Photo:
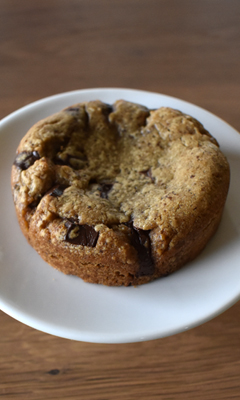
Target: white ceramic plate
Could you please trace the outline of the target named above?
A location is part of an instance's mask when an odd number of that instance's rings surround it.
[[[89,89],[70,92],[50,97],[31,104],[15,112],[1,121],[0,150],[0,178],[1,186],[0,207],[1,213],[0,236],[0,308],[6,313],[18,320],[36,329],[61,337],[83,341],[105,343],[119,343],[134,342],[159,338],[175,334],[201,324],[222,312],[236,302],[240,296],[240,187],[239,182],[240,160],[240,135],[230,126],[214,115],[198,107],[178,99],[159,94],[125,89]],[[199,119],[219,142],[222,150],[229,159],[231,170],[231,185],[221,225],[217,233],[200,256],[181,270],[167,277],[139,287],[124,287],[116,288],[84,283],[81,279],[71,276],[66,276],[47,265],[27,243],[21,232],[16,219],[10,188],[10,172],[16,149],[20,140],[31,126],[40,119],[75,103],[97,99],[110,103],[118,99],[130,100],[153,108],[164,106],[176,108]]]

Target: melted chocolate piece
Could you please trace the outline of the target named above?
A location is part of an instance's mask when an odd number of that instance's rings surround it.
[[[150,230],[144,230],[134,227],[132,220],[131,222],[127,223],[126,225],[130,227],[131,231],[131,243],[132,245],[136,250],[138,254],[139,264],[139,270],[137,274],[138,277],[142,276],[151,275],[153,274],[155,269],[153,259],[152,261],[151,252],[151,241],[149,235]]]
[[[75,118],[75,120],[79,120],[77,119],[80,118],[80,108],[78,107],[70,107],[64,110],[64,111],[71,115],[71,116]]]
[[[109,192],[112,188],[113,184],[109,183],[100,183],[98,190],[100,191],[100,197],[106,199],[108,199],[108,194]]]
[[[85,109],[85,111],[81,108],[83,107],[71,106],[67,108],[64,111],[71,115],[73,118],[74,116],[76,123],[79,119],[80,121],[85,123],[85,126],[87,126],[88,120],[88,114],[87,114]]]
[[[73,115],[78,115],[80,110],[79,107],[69,107],[64,110],[67,112],[68,112]]]
[[[95,229],[87,224],[81,225],[74,223],[69,220],[64,224],[67,228],[67,232],[65,236],[65,241],[70,242],[68,243],[79,245],[91,247],[95,247],[98,239],[99,233],[95,231]]]
[[[57,197],[61,196],[66,188],[69,186],[65,185],[61,184],[63,185],[59,185],[55,186],[46,193],[50,195],[50,196]]]
[[[28,169],[31,165],[33,165],[36,160],[40,159],[40,156],[38,152],[36,151],[30,152],[32,151],[23,151],[17,155],[13,164],[22,170],[24,170]]]

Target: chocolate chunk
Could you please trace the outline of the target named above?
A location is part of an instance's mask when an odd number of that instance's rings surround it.
[[[153,274],[155,269],[153,259],[152,261],[151,252],[151,241],[149,235],[150,230],[144,230],[134,227],[132,220],[131,222],[127,223],[126,225],[130,227],[131,231],[131,243],[132,245],[136,250],[138,254],[139,265],[139,269],[137,275],[138,277],[142,276],[151,275]]]
[[[69,113],[74,116],[74,117],[79,116],[80,111],[79,107],[69,107],[64,110]]]
[[[75,122],[80,122],[82,126],[82,123],[84,123],[85,127],[87,127],[88,121],[88,116],[84,107],[71,106],[71,107],[66,108],[64,111],[71,115],[75,120]]]
[[[27,169],[32,165],[33,165],[36,160],[40,159],[40,156],[38,152],[36,151],[23,151],[17,155],[13,164],[22,170],[26,170]]]
[[[46,193],[50,195],[50,196],[57,197],[61,196],[66,188],[69,186],[65,185],[61,184],[63,185],[59,185],[55,186]]]
[[[65,111],[70,112],[79,112],[80,108],[79,110],[79,107],[71,107],[73,106],[66,108]]]
[[[74,223],[69,220],[64,224],[67,228],[67,232],[65,236],[65,241],[70,242],[68,243],[79,245],[91,247],[95,247],[98,239],[99,233],[95,231],[95,229],[94,228],[90,226],[85,224],[81,225]]]
[[[111,189],[112,189],[113,185],[114,184],[108,183],[100,183],[98,190],[100,191],[100,197],[106,199],[108,199],[108,194]]]

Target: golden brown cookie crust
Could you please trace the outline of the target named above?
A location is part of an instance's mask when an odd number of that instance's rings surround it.
[[[216,141],[195,119],[176,110],[164,107],[150,111],[146,107],[120,100],[110,106],[99,101],[77,104],[39,122],[31,128],[20,143],[12,170],[12,187],[14,202],[21,229],[29,242],[47,263],[65,273],[76,275],[89,282],[118,286],[143,284],[175,271],[199,254],[218,227],[229,187],[229,166]]]

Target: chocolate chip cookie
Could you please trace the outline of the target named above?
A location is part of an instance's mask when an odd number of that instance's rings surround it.
[[[21,229],[31,245],[45,261],[62,272],[80,277],[85,281],[115,286],[143,284],[172,273],[197,256],[215,232],[220,222],[229,186],[229,166],[216,141],[197,120],[176,110],[164,107],[154,110],[119,99],[112,107],[98,100],[74,105],[39,122],[31,128],[20,142],[12,169],[12,188],[15,207]]]

